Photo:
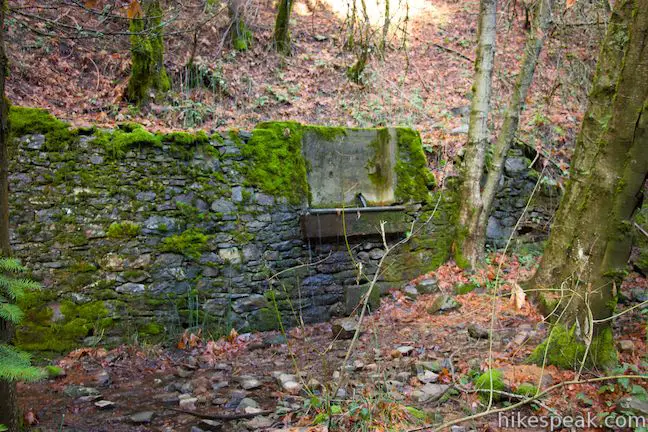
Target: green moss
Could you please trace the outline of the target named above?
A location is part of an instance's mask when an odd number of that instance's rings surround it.
[[[530,383],[521,383],[514,392],[515,393],[522,396],[527,397],[531,397],[535,396],[538,392],[538,388],[534,385]]]
[[[130,19],[131,65],[131,74],[126,92],[126,96],[129,101],[139,104],[147,100],[151,88],[164,93],[172,87],[163,62],[164,50],[162,33],[164,27],[162,23],[163,12],[158,1],[145,2],[143,18]]]
[[[69,271],[72,273],[87,273],[96,271],[97,269],[94,265],[85,261],[78,261],[73,264],[69,267]]]
[[[181,132],[173,132],[166,134],[162,138],[164,142],[168,142],[176,144],[187,147],[193,146],[199,144],[205,144],[209,142],[209,136],[203,131],[199,131],[195,133]]]
[[[457,285],[455,288],[455,293],[458,295],[468,294],[474,290],[479,286],[473,282],[468,282],[470,283],[465,283]]]
[[[391,187],[392,180],[391,159],[389,149],[391,137],[388,129],[382,128],[377,130],[377,137],[371,144],[374,151],[374,158],[368,162],[367,169],[369,173],[369,178],[377,189],[382,191]]]
[[[248,50],[250,46],[253,39],[253,35],[251,31],[247,26],[243,20],[239,17],[231,28],[231,34],[232,46],[235,50],[240,51],[244,51]]]
[[[397,177],[395,193],[396,198],[402,201],[406,201],[429,202],[430,198],[429,191],[435,187],[434,177],[427,167],[427,160],[424,153],[420,136],[418,132],[408,128],[397,128],[397,149],[398,155],[395,169]]]
[[[486,390],[479,393],[479,396],[482,402],[487,402],[490,398],[490,393],[491,389],[498,391],[504,391],[506,387],[503,380],[503,375],[502,371],[496,369],[494,370],[490,369],[477,377],[474,382],[475,388],[479,390]],[[501,398],[501,394],[493,393],[493,401],[499,401]]]
[[[61,352],[69,350],[79,345],[82,339],[92,334],[96,334],[113,326],[113,321],[101,300],[81,305],[68,301],[61,302],[59,308],[63,318],[53,322],[53,310],[48,306],[49,296],[45,294],[36,293],[31,295],[23,302],[26,318],[22,325],[17,328],[16,337],[16,345],[26,350],[35,351],[48,351]]]
[[[52,379],[60,377],[65,375],[65,373],[63,369],[57,366],[49,365],[45,367],[45,371],[47,374],[48,378]]]
[[[107,231],[107,237],[115,239],[124,239],[131,238],[135,237],[141,233],[141,226],[133,222],[129,221],[124,221],[122,222],[113,222],[109,227]]]
[[[12,137],[19,137],[28,134],[43,134],[45,137],[45,149],[51,151],[57,151],[65,149],[76,140],[78,134],[76,130],[70,129],[68,124],[58,119],[45,110],[41,109],[12,106],[9,113],[10,133]]]
[[[276,330],[280,328],[280,323],[279,323],[276,310],[272,307],[267,307],[260,309],[251,316],[249,320],[250,325],[250,329],[260,331],[267,331]]]
[[[164,252],[173,252],[182,254],[191,259],[198,259],[203,251],[207,250],[207,243],[210,237],[196,229],[191,228],[178,235],[169,236],[163,239],[160,245],[160,250]]]
[[[165,329],[163,325],[153,322],[149,322],[139,328],[138,333],[139,333],[143,335],[149,335],[154,336],[159,335],[163,333]]]
[[[568,330],[562,323],[553,324],[549,337],[533,351],[529,358],[530,362],[541,365],[546,356],[546,365],[554,365],[566,369],[578,369],[586,353],[586,344],[575,336],[576,325]],[[585,360],[585,366],[608,368],[613,366],[618,362],[611,328],[606,327],[601,330],[598,335],[594,336]]]
[[[309,125],[304,125],[304,133],[310,133],[314,134],[323,140],[328,141],[333,141],[339,138],[343,137],[347,135],[347,129],[342,127],[325,126]]]
[[[249,141],[246,145],[242,145],[242,154],[247,160],[245,164],[240,167],[248,183],[271,195],[286,197],[291,204],[298,204],[305,201],[309,191],[306,173],[306,164],[302,154],[302,126],[295,122],[267,122],[260,124],[255,128]]]

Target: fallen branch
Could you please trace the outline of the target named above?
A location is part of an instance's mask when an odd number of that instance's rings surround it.
[[[463,59],[472,63],[474,63],[474,60],[458,51],[448,47],[442,45],[437,43],[432,43],[431,45],[435,47],[445,51],[456,55]]]

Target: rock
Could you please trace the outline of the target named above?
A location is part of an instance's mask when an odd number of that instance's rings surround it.
[[[105,400],[100,400],[94,403],[94,405],[99,409],[104,410],[111,409],[115,407],[115,403],[111,401]]]
[[[131,294],[136,294],[143,293],[146,289],[145,285],[144,284],[134,283],[129,282],[119,286],[115,290],[120,293]]]
[[[629,413],[635,416],[646,418],[648,418],[648,401],[639,399],[640,398],[632,396],[628,396],[621,399],[617,402],[617,406],[616,410],[620,413]]]
[[[258,416],[247,422],[246,421],[246,426],[251,430],[256,430],[265,429],[270,427],[275,423],[271,418],[262,416]]]
[[[416,288],[419,293],[424,294],[434,293],[439,291],[438,280],[434,277],[427,279],[423,280],[416,284]]]
[[[435,314],[439,312],[443,312],[457,309],[461,307],[461,304],[457,301],[452,296],[443,294],[438,296],[437,296],[433,304],[426,310],[430,314]]]
[[[253,408],[257,409],[261,408],[257,401],[251,398],[242,398],[236,409],[240,411],[244,411],[248,408]]]
[[[181,409],[190,410],[195,410],[197,406],[195,406],[198,401],[198,398],[194,397],[180,397],[178,402]],[[187,395],[181,395],[184,396],[189,396]]]
[[[241,383],[241,387],[246,390],[251,390],[256,388],[261,387],[262,383],[258,379],[248,376],[243,376],[245,377],[240,377],[239,379]]]
[[[489,336],[489,331],[485,328],[477,324],[471,323],[468,327],[468,333],[472,338],[479,339],[487,339]]]
[[[94,379],[97,384],[98,385],[103,387],[104,386],[108,386],[111,382],[111,378],[109,374],[106,370],[103,370],[99,372],[99,373],[95,375]]]
[[[298,395],[302,388],[301,384],[295,381],[287,381],[283,383],[282,384],[282,388],[285,392],[290,394],[293,395]]]
[[[176,370],[176,375],[181,378],[188,378],[192,376],[193,375],[193,371],[180,367],[179,366]]]
[[[69,385],[64,388],[63,393],[70,397],[77,398],[87,396],[97,396],[101,393],[97,389],[90,387],[81,386],[77,385]]]
[[[415,363],[414,368],[417,374],[427,370],[437,373],[443,369],[443,365],[438,361],[419,361]]]
[[[215,420],[211,420],[205,419],[199,423],[199,426],[202,430],[215,432],[219,432],[223,430],[223,423]]]
[[[621,340],[618,342],[619,350],[622,352],[626,352],[631,353],[635,351],[635,347],[634,343],[630,340]]]
[[[453,425],[455,426],[451,426],[450,431],[453,432],[466,432],[466,428],[467,427],[463,426]]]
[[[352,317],[348,317],[335,320],[332,325],[332,329],[333,337],[335,338],[344,340],[353,338],[357,328],[358,322],[356,318]]]
[[[648,301],[648,290],[643,288],[633,288],[631,291],[631,296],[630,296],[633,301],[640,303],[647,301]]]
[[[519,173],[529,169],[528,164],[529,161],[525,158],[519,157],[508,157],[505,161],[505,165],[504,167],[505,173],[511,176],[514,176]]]
[[[403,288],[403,292],[407,298],[409,298],[413,300],[416,299],[419,295],[417,288],[413,286],[408,284]]]
[[[418,397],[419,402],[432,402],[437,400],[441,398],[450,387],[449,385],[436,384],[429,383],[420,388],[420,390],[423,394]]]
[[[429,370],[426,370],[421,373],[417,373],[417,378],[421,383],[425,384],[429,383],[433,383],[437,381],[439,375]]]
[[[467,124],[463,124],[451,130],[450,133],[452,135],[467,134],[469,131],[469,125]]]
[[[412,346],[399,346],[399,347],[395,349],[403,356],[408,356],[416,349]]]
[[[144,424],[149,423],[151,422],[153,418],[155,413],[152,411],[146,411],[142,412],[139,412],[134,414],[130,416],[130,421],[135,424]]]

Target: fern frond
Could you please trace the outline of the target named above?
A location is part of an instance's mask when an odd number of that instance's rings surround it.
[[[20,322],[24,316],[24,313],[17,305],[9,303],[0,303],[0,319],[16,324]]]
[[[11,381],[35,381],[43,378],[45,374],[43,370],[39,368],[31,366],[30,359],[30,355],[11,346],[0,344],[0,379]]]
[[[0,258],[0,272],[20,273],[26,271],[26,268],[22,266],[19,260],[14,258]]]

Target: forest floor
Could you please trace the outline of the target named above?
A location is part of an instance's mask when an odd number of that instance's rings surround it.
[[[34,384],[20,384],[19,392],[27,420],[43,430],[82,431],[150,431],[211,430],[234,431],[259,430],[326,431],[329,425],[324,403],[332,403],[331,431],[408,430],[429,424],[438,426],[448,421],[483,412],[489,400],[478,397],[478,376],[491,366],[503,371],[504,390],[512,394],[494,402],[493,409],[508,406],[519,400],[524,384],[533,384],[543,390],[563,382],[606,376],[604,371],[586,369],[580,374],[552,366],[544,368],[526,362],[527,357],[546,335],[546,322],[527,300],[511,296],[517,281],[527,277],[534,262],[504,259],[499,278],[497,259],[493,263],[477,274],[467,274],[450,263],[413,281],[412,285],[431,292],[413,299],[396,290],[382,300],[381,308],[365,318],[359,339],[344,367],[351,340],[333,336],[331,324],[318,324],[295,328],[284,334],[276,332],[238,335],[234,333],[217,341],[200,339],[197,335],[185,335],[175,347],[125,345],[108,351],[102,348],[81,348],[51,363],[62,369],[62,376]],[[639,403],[647,382],[614,379],[600,383],[571,384],[556,388],[536,401],[502,415],[595,417],[600,425],[604,416],[620,416],[628,402]],[[632,274],[622,288],[622,310],[629,310],[614,322],[621,367],[610,374],[647,374],[645,318],[635,306],[648,285],[647,279]],[[455,425],[454,431],[473,430],[488,431],[501,430],[497,413]],[[450,296],[458,302],[446,311],[435,311],[434,302],[471,280],[481,287],[470,293]],[[222,417],[243,415],[252,417],[226,420]],[[201,417],[220,417],[205,422]]]

